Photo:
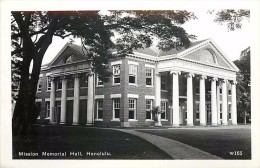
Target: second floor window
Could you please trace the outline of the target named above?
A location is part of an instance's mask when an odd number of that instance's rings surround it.
[[[37,88],[37,92],[41,92],[42,88],[42,85],[40,81]]]
[[[153,69],[149,68],[150,69],[146,69],[146,85],[149,86],[153,86]]]
[[[62,82],[61,78],[57,78],[56,81],[56,90],[62,89]]]
[[[165,75],[161,75],[161,90],[166,90],[167,89],[166,84],[166,76]]]
[[[113,84],[120,84],[120,65],[114,65],[113,68]]]
[[[50,91],[51,89],[51,78],[49,77],[47,77],[47,91]]]
[[[135,65],[129,65],[129,83],[136,84],[137,84],[137,66]]]

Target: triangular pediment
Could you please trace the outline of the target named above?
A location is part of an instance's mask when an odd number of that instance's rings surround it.
[[[219,67],[235,71],[238,71],[238,69],[235,64],[231,61],[229,59],[221,50],[216,44],[213,40],[209,39],[210,40],[204,41],[204,42],[192,47],[177,54],[177,57],[181,58],[179,59],[184,59],[200,63]]]
[[[79,46],[74,44],[67,43],[60,51],[51,62],[49,65],[49,67],[57,66],[62,65],[70,64],[74,62],[78,62],[86,60],[87,60],[85,55],[84,57],[84,52],[82,51],[82,47]]]

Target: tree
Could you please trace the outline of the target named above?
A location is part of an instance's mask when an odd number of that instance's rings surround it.
[[[11,29],[12,49],[11,55],[15,59],[20,58],[19,64],[13,61],[14,65],[13,70],[18,70],[20,74],[19,81],[19,90],[12,120],[13,128],[13,134],[29,136],[33,126],[36,121],[37,116],[35,108],[35,97],[43,58],[46,51],[52,42],[52,37],[57,36],[63,38],[71,36],[75,38],[81,38],[84,52],[92,66],[92,70],[104,81],[108,80],[110,74],[107,70],[107,63],[110,58],[121,57],[131,54],[133,49],[142,48],[151,46],[154,38],[158,39],[158,48],[165,51],[175,48],[183,47],[189,47],[191,39],[195,39],[195,35],[190,35],[180,26],[190,20],[196,18],[193,13],[185,11],[111,11],[107,12],[93,11],[78,11],[64,12],[36,11],[30,12],[12,11]],[[116,49],[118,53],[112,54],[111,49]],[[30,72],[30,65],[32,65],[32,69]]]
[[[248,48],[241,52],[241,56],[239,60],[234,61],[234,63],[239,69],[239,71],[237,75],[237,91],[238,113],[238,117],[243,118],[244,118],[244,123],[245,125],[247,121],[247,117],[250,117],[251,115],[251,82],[250,59],[250,47],[248,47]]]
[[[226,24],[227,26],[228,31],[233,31],[237,29],[241,29],[242,27],[242,23],[244,20],[248,20],[249,22],[250,16],[250,10],[244,10],[238,9],[240,10],[228,9],[224,9],[226,10],[214,11],[215,10],[208,11],[208,13],[213,14],[215,14],[215,17],[214,22],[218,23],[221,25]]]

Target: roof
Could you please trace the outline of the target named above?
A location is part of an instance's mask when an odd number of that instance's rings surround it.
[[[149,55],[153,56],[157,56],[159,57],[169,55],[174,55],[179,53],[190,48],[199,44],[209,39],[206,39],[204,40],[192,42],[190,46],[188,48],[182,47],[179,49],[173,49],[169,51],[167,51],[167,52],[156,49],[153,47],[141,49],[134,50],[134,52],[136,52]]]

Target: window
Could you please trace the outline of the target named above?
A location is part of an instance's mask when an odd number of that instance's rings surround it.
[[[54,116],[53,119],[54,122],[58,122],[57,121],[60,115],[61,111],[61,101],[56,101],[55,104],[55,110],[53,116]]]
[[[220,88],[220,94],[222,94],[222,88]]]
[[[47,77],[47,91],[50,91],[51,89],[51,77]]]
[[[87,74],[81,74],[79,77],[80,87],[88,87],[88,76],[85,75]]]
[[[149,68],[149,70],[147,67],[146,72],[146,85],[149,86],[153,86],[153,69]]]
[[[200,115],[199,116],[200,113],[200,107],[199,103],[196,103],[196,119],[200,119],[200,116],[199,118]]]
[[[69,63],[73,61],[72,55],[73,56],[72,54],[71,56],[70,56],[63,62],[68,63]]]
[[[231,90],[228,90],[228,95],[231,95]]]
[[[37,88],[37,92],[41,92],[42,88],[42,85],[40,81]]]
[[[129,99],[129,119],[136,119],[136,99],[130,98]]]
[[[129,83],[133,84],[137,84],[137,66],[135,65],[129,65]]]
[[[62,82],[61,78],[58,77],[56,81],[56,90],[62,89]]]
[[[71,75],[70,77],[69,75],[67,83],[67,88],[69,89],[74,88],[74,79]]]
[[[97,119],[103,119],[103,99],[97,99]]]
[[[161,119],[166,119],[166,109],[167,105],[166,107],[167,102],[161,102]]]
[[[166,76],[165,75],[161,75],[161,90],[166,90]]]
[[[46,109],[45,118],[49,118],[50,116],[50,101],[46,101]]]
[[[195,89],[196,95],[199,95],[200,94],[200,90],[199,87],[196,87]]]
[[[114,65],[113,68],[113,84],[120,84],[120,65]]]
[[[231,104],[228,104],[228,111],[229,119],[231,119]]]
[[[120,99],[119,98],[115,98],[114,100],[113,98],[113,119],[119,119],[120,117]]]
[[[98,78],[98,76],[96,76],[96,80],[97,86],[103,86],[103,81]]]
[[[146,99],[146,119],[148,120],[152,120],[152,104],[153,100],[151,99]]]
[[[207,113],[211,113],[211,104],[206,104],[206,109]]]
[[[220,104],[220,119],[222,119],[222,104]]]

